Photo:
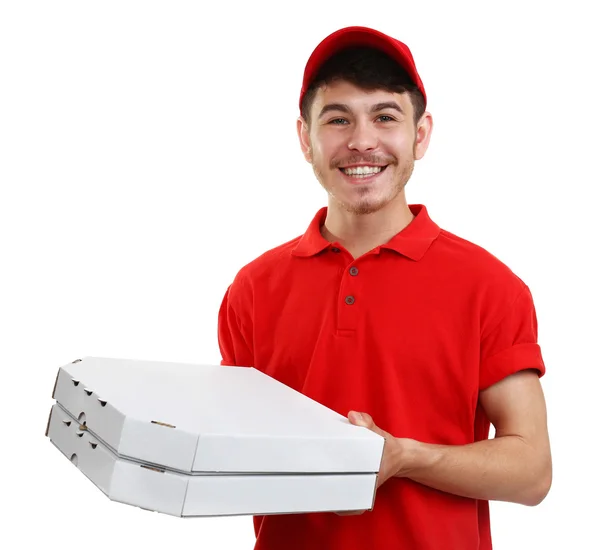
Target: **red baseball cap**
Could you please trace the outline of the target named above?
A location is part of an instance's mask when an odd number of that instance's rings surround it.
[[[418,74],[413,57],[408,47],[403,43],[379,31],[367,27],[353,26],[340,29],[326,37],[315,49],[308,60],[305,68],[300,96],[299,105],[301,106],[303,97],[314,79],[318,71],[325,61],[334,54],[346,48],[356,46],[368,46],[381,50],[392,58],[406,71],[423,95],[426,103],[427,98],[423,84]]]

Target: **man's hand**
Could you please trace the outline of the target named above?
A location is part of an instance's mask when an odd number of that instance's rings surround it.
[[[410,440],[396,438],[376,425],[369,414],[353,411],[349,411],[348,418],[351,424],[365,427],[383,437],[385,440],[382,460],[377,478],[377,489],[390,478],[398,475],[401,469],[402,460],[406,453],[406,445]],[[364,509],[359,511],[337,512],[338,515],[359,515],[365,512]]]
[[[369,414],[352,411],[349,411],[348,418],[351,424],[368,428],[385,439],[382,460],[377,480],[377,489],[386,481],[397,474],[400,468],[400,460],[403,453],[402,445],[401,441],[377,426]]]

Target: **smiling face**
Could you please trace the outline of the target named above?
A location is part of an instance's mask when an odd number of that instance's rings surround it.
[[[412,102],[408,93],[395,93],[379,89],[372,91],[364,90],[346,81],[338,80],[318,88],[310,112],[310,124],[301,117],[298,121],[298,132],[305,159],[312,164],[316,177],[331,197],[334,204],[349,212],[356,214],[366,214],[376,212],[391,203],[404,199],[403,190],[412,173],[415,161],[423,156],[428,144],[431,126],[428,112],[415,127]]]

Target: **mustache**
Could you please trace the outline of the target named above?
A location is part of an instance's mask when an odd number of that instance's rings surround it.
[[[355,155],[342,159],[333,159],[330,164],[330,168],[334,169],[349,165],[362,163],[379,165],[396,164],[396,159],[392,157],[386,157],[378,155]]]

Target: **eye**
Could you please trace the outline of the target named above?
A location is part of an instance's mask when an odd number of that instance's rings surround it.
[[[336,118],[329,121],[328,124],[339,125],[345,124],[347,123],[346,119],[340,118]]]
[[[381,115],[376,119],[383,121],[381,122],[385,122],[394,121],[395,119],[389,115]]]

